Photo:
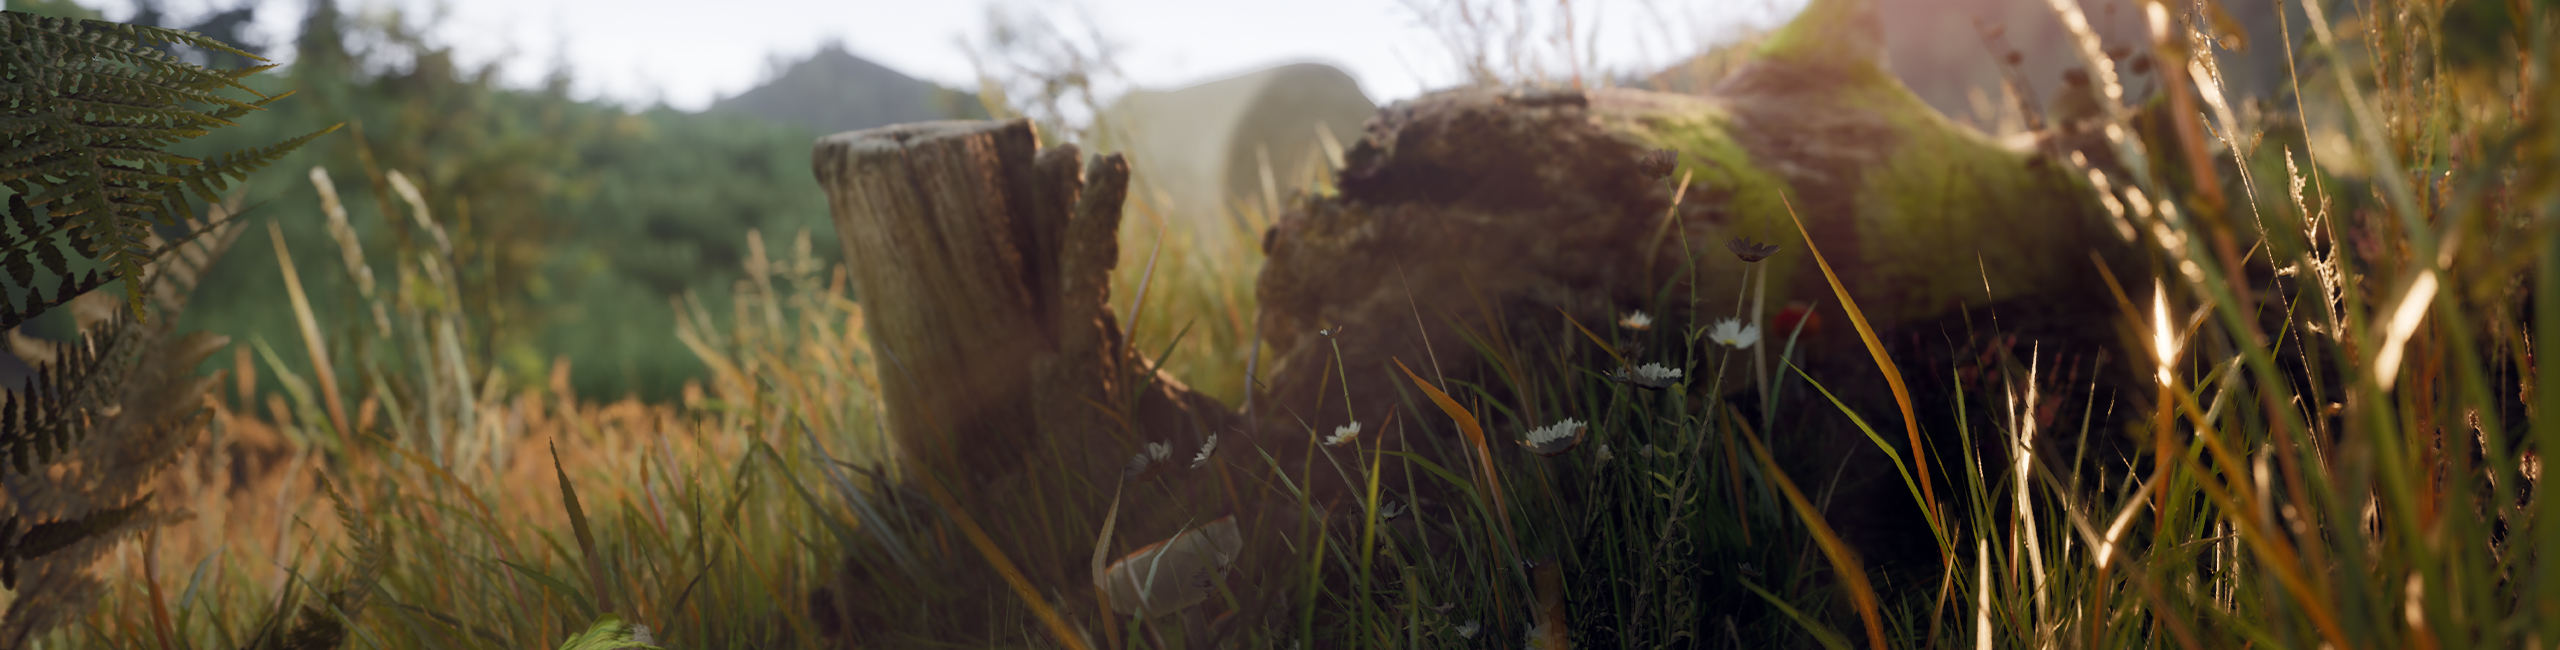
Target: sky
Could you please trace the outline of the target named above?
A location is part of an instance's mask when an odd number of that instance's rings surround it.
[[[831,42],[905,74],[968,91],[977,77],[962,39],[984,40],[990,11],[1007,11],[1078,34],[1097,33],[1110,45],[1125,83],[1150,88],[1179,87],[1287,62],[1316,61],[1343,67],[1381,104],[1461,82],[1464,74],[1449,46],[1423,15],[1463,5],[1530,5],[1533,57],[1559,76],[1568,73],[1548,35],[1558,33],[1558,3],[1465,0],[725,0],[716,13],[697,10],[707,3],[670,0],[338,0],[350,14],[397,8],[411,18],[432,18],[434,38],[453,46],[465,64],[500,61],[505,80],[531,87],[559,62],[568,64],[577,96],[639,106],[660,103],[692,111],[770,79],[778,60],[796,60]],[[1625,74],[1658,68],[1747,28],[1772,26],[1801,7],[1804,0],[1591,0],[1573,6],[1577,49],[1602,70]],[[308,6],[306,0],[164,0],[164,10],[181,25],[214,9],[257,3],[258,27],[252,34],[289,58],[288,44]],[[84,0],[114,20],[132,15],[131,0]]]

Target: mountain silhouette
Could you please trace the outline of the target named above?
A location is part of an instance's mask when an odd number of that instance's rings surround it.
[[[907,122],[953,119],[983,119],[988,115],[974,96],[922,81],[851,54],[839,43],[822,47],[808,59],[790,65],[772,80],[738,95],[715,101],[709,110],[751,115],[782,123],[807,126],[822,135]]]

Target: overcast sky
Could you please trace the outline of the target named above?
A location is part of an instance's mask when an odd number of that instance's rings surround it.
[[[1450,49],[1416,11],[1459,4],[1454,0],[735,0],[715,3],[668,0],[339,0],[350,13],[395,6],[415,17],[443,15],[435,34],[473,63],[504,59],[508,80],[530,86],[565,52],[580,96],[637,104],[659,101],[691,111],[767,79],[773,57],[801,58],[829,41],[842,41],[851,52],[916,77],[971,90],[976,76],[960,40],[983,39],[991,7],[1038,17],[1083,33],[1084,15],[1117,50],[1118,64],[1131,83],[1152,87],[1180,86],[1288,61],[1320,61],[1343,67],[1380,103],[1455,83],[1462,77]],[[1804,0],[1603,0],[1577,3],[1577,32],[1598,34],[1577,47],[1594,49],[1602,68],[1621,72],[1650,70],[1747,26],[1767,26],[1801,7]],[[165,0],[165,8],[181,25],[214,8],[259,3],[257,38],[276,46],[289,42],[309,0]],[[117,20],[131,16],[131,0],[84,0]],[[1552,21],[1556,3],[1522,2]],[[1540,26],[1533,37],[1543,49],[1552,28]],[[1468,4],[1510,6],[1511,2],[1474,0]]]

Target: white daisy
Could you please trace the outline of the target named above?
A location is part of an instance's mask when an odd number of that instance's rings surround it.
[[[1548,456],[1558,455],[1572,448],[1582,441],[1587,428],[1585,424],[1577,419],[1568,418],[1553,424],[1530,431],[1521,443],[1535,453]]]
[[[1480,632],[1480,626],[1478,622],[1474,620],[1469,620],[1455,627],[1455,632],[1463,639],[1472,639]]]
[[[1618,323],[1623,328],[1638,331],[1646,331],[1651,328],[1653,320],[1650,316],[1640,310],[1625,315]]]
[[[1128,460],[1124,469],[1124,479],[1133,479],[1143,474],[1153,465],[1145,452],[1140,452],[1135,454]]]
[[[1217,434],[1211,434],[1205,441],[1201,449],[1190,464],[1193,469],[1198,469],[1206,465],[1216,448],[1217,444]]]
[[[1666,387],[1680,378],[1684,372],[1680,369],[1666,367],[1658,363],[1648,363],[1634,369],[1631,377],[1634,382],[1644,386],[1657,388]]]
[[[1737,319],[1726,319],[1719,322],[1711,332],[1710,337],[1715,343],[1738,349],[1747,349],[1759,342],[1760,332],[1757,325],[1745,326]]]
[[[1405,505],[1399,502],[1390,501],[1382,505],[1380,512],[1380,516],[1382,520],[1392,520],[1406,513],[1408,509]]]
[[[1129,459],[1124,470],[1124,477],[1133,479],[1144,474],[1157,464],[1166,460],[1170,454],[1170,445],[1166,443],[1152,442],[1145,444],[1144,448]]]
[[[1609,445],[1602,443],[1597,450],[1597,457],[1600,462],[1605,463],[1613,459],[1614,455]]]
[[[1339,446],[1355,441],[1361,432],[1362,426],[1360,422],[1354,421],[1347,425],[1337,427],[1332,435],[1322,442],[1327,446]]]

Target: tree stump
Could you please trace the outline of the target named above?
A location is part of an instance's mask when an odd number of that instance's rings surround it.
[[[1128,349],[1108,305],[1110,272],[1119,260],[1117,233],[1129,175],[1127,162],[1116,153],[1080,161],[1073,145],[1041,150],[1028,120],[920,122],[839,134],[818,140],[812,162],[818,182],[825,189],[877,360],[888,423],[902,473],[929,472],[971,502],[966,493],[1020,487],[1028,456],[1066,458],[1065,474],[1106,482],[1145,440],[1193,446],[1234,420],[1228,408],[1164,375],[1147,378],[1143,361]]]

